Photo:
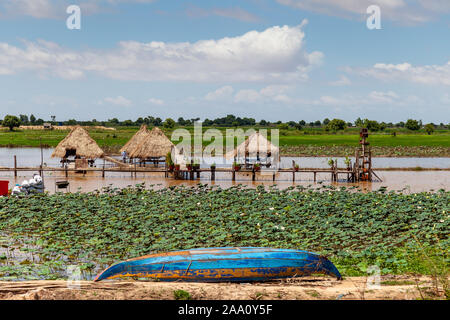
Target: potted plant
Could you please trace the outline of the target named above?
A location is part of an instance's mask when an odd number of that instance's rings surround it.
[[[335,166],[334,165],[334,160],[333,159],[329,159],[328,161],[328,165],[331,167]]]
[[[241,168],[241,164],[239,164],[239,163],[235,161],[234,163],[233,161],[233,168],[235,171],[239,171]]]
[[[351,166],[351,161],[349,157],[346,157],[344,161],[345,165],[346,163],[347,168],[350,168]]]
[[[193,168],[191,163],[187,163],[189,164],[186,164],[186,167],[188,171],[192,171]]]
[[[174,167],[175,171],[180,171],[180,164],[175,164]]]
[[[261,170],[261,165],[259,163],[255,163],[254,166],[254,170],[257,172]]]
[[[214,164],[211,164],[210,168],[212,169],[210,170],[215,170],[216,168],[216,163],[212,163]]]
[[[297,173],[299,170],[299,165],[297,164],[295,164],[294,169]]]

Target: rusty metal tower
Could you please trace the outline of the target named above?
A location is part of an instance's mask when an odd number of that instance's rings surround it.
[[[355,163],[354,172],[356,181],[372,181],[372,161],[371,152],[369,144],[366,139],[367,139],[369,135],[367,127],[360,130],[360,147],[356,150],[355,155]]]

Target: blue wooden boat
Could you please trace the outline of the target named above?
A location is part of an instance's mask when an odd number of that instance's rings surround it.
[[[164,281],[177,281],[175,280],[202,282],[232,282],[265,281],[282,278],[309,275],[315,273],[327,274],[341,279],[341,275],[335,266],[325,257],[310,252],[299,250],[250,247],[228,247],[224,248],[205,248],[154,254],[128,260],[112,265],[97,276],[94,281],[127,277],[152,278]]]

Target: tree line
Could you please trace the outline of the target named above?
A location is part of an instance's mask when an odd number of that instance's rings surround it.
[[[344,130],[349,127],[364,127],[373,132],[382,131],[388,128],[405,128],[414,131],[424,128],[427,133],[431,134],[436,128],[447,129],[450,125],[429,123],[423,126],[422,120],[409,119],[405,122],[391,123],[379,122],[375,120],[363,119],[359,118],[353,122],[347,122],[341,119],[331,119],[326,118],[322,121],[318,120],[311,122],[306,122],[305,120],[284,122],[280,121],[272,122],[265,120],[260,120],[258,123],[254,118],[240,117],[233,115],[228,115],[225,117],[217,118],[212,120],[206,119],[202,121],[203,126],[208,127],[243,127],[248,126],[275,127],[286,130],[293,129],[301,130],[304,128],[322,128],[328,131],[337,131]],[[32,113],[29,117],[22,114],[18,116],[10,115],[6,115],[4,119],[0,120],[2,127],[7,127],[11,130],[22,125],[42,125],[45,123],[49,123],[53,125],[71,125],[94,126],[106,126],[121,127],[140,126],[144,124],[151,126],[160,126],[170,129],[179,126],[190,126],[201,119],[198,118],[185,119],[181,116],[176,121],[171,118],[162,119],[158,117],[149,116],[145,117],[140,117],[134,121],[130,120],[121,121],[117,118],[108,119],[107,121],[99,121],[95,119],[88,121],[78,121],[74,119],[70,119],[66,121],[56,121],[56,116],[51,116],[51,120],[45,121],[41,118],[37,119]]]

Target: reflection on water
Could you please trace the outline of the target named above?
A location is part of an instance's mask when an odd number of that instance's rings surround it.
[[[450,168],[450,158],[373,158],[373,168],[404,167],[410,167],[437,168]],[[0,167],[14,167],[14,156],[17,156],[17,166],[22,167],[39,166],[41,162],[41,150],[38,148],[0,148]],[[281,162],[281,167],[286,168],[292,167],[292,159],[303,168],[328,168],[328,157],[282,157]],[[50,157],[54,149],[42,149],[43,161],[47,166],[58,166],[60,159]],[[207,164],[216,163],[219,168],[222,162],[222,158],[213,158],[204,160]],[[339,166],[344,166],[344,158],[340,157],[333,157],[333,159],[338,159]],[[103,164],[103,160],[97,160],[96,163],[99,167]],[[349,157],[353,160],[355,158]]]
[[[275,184],[280,188],[286,188],[290,186],[301,185],[305,186],[314,185],[313,173],[296,173],[296,180],[292,183],[292,173],[277,173],[275,182],[272,181],[272,176],[262,176],[258,174],[254,183],[251,174],[237,173],[235,182],[231,181],[231,173],[216,173],[216,181],[211,182],[209,173],[202,173],[199,180],[178,180],[164,178],[164,173],[137,173],[137,178],[131,177],[131,173],[117,173],[107,172],[104,179],[99,172],[90,172],[85,175],[71,173],[67,179],[70,183],[70,192],[79,191],[86,192],[97,190],[111,185],[118,188],[136,185],[145,182],[146,186],[151,186],[155,188],[162,188],[179,185],[193,186],[199,183],[215,185],[225,188],[240,184],[252,187],[260,185],[270,186]],[[340,186],[347,186],[358,185],[367,191],[376,190],[383,186],[391,190],[400,190],[408,187],[409,192],[418,192],[443,189],[447,190],[450,183],[450,171],[378,171],[377,173],[384,182],[363,182],[355,184],[344,181],[332,184]],[[63,172],[45,173],[44,179],[46,190],[53,194],[56,190],[55,185],[56,181],[67,180]],[[21,184],[23,180],[32,178],[32,172],[25,173],[21,172],[18,178],[14,178],[12,173],[1,173],[0,180],[9,180],[10,188],[16,183]],[[317,184],[331,184],[329,173],[317,173]]]
[[[239,184],[243,184],[252,187],[260,185],[278,185],[281,189],[294,185],[306,185],[314,184],[313,173],[296,173],[296,181],[292,183],[292,173],[281,173],[277,174],[275,183],[272,180],[272,176],[257,176],[254,183],[250,174],[237,173],[235,182],[231,181],[231,173],[216,173],[216,182],[210,182],[210,173],[202,173],[199,181],[164,179],[164,173],[137,173],[137,178],[131,177],[131,173],[117,173],[107,172],[104,180],[99,172],[91,172],[85,175],[69,173],[70,191],[75,192],[79,190],[85,192],[96,190],[110,185],[120,188],[145,182],[147,186],[154,185],[153,188],[161,188],[178,185],[195,185],[200,182],[204,184],[218,185],[225,188]],[[408,186],[411,192],[417,192],[442,189],[448,190],[450,171],[376,171],[383,181],[371,183],[364,182],[357,184],[367,190],[376,190],[382,186],[386,187],[390,190],[400,190]],[[425,168],[450,168],[450,158],[373,158],[373,167],[415,167],[419,166]],[[14,156],[16,154],[18,166],[39,166],[41,159],[41,150],[37,148],[0,148],[0,166],[12,167]],[[287,168],[292,167],[292,159],[303,168],[328,168],[327,158],[321,157],[282,157],[281,162],[281,168]],[[0,180],[9,180],[11,189],[16,183],[20,185],[24,179],[28,180],[32,178],[33,172],[19,172],[19,177],[14,178],[12,172],[0,172]],[[63,172],[46,172],[44,176],[46,189],[51,193],[55,193],[55,181],[66,180]],[[59,159],[51,159],[52,149],[43,149],[43,162],[49,166],[59,166]],[[330,176],[326,173],[317,173],[317,183],[330,184]],[[208,159],[210,163],[215,162],[219,168],[220,159]],[[336,183],[338,185],[349,186],[354,185],[344,181]],[[339,164],[343,166],[344,158],[337,158]],[[104,160],[97,160],[97,165],[102,166]],[[343,174],[339,177],[344,179]]]

